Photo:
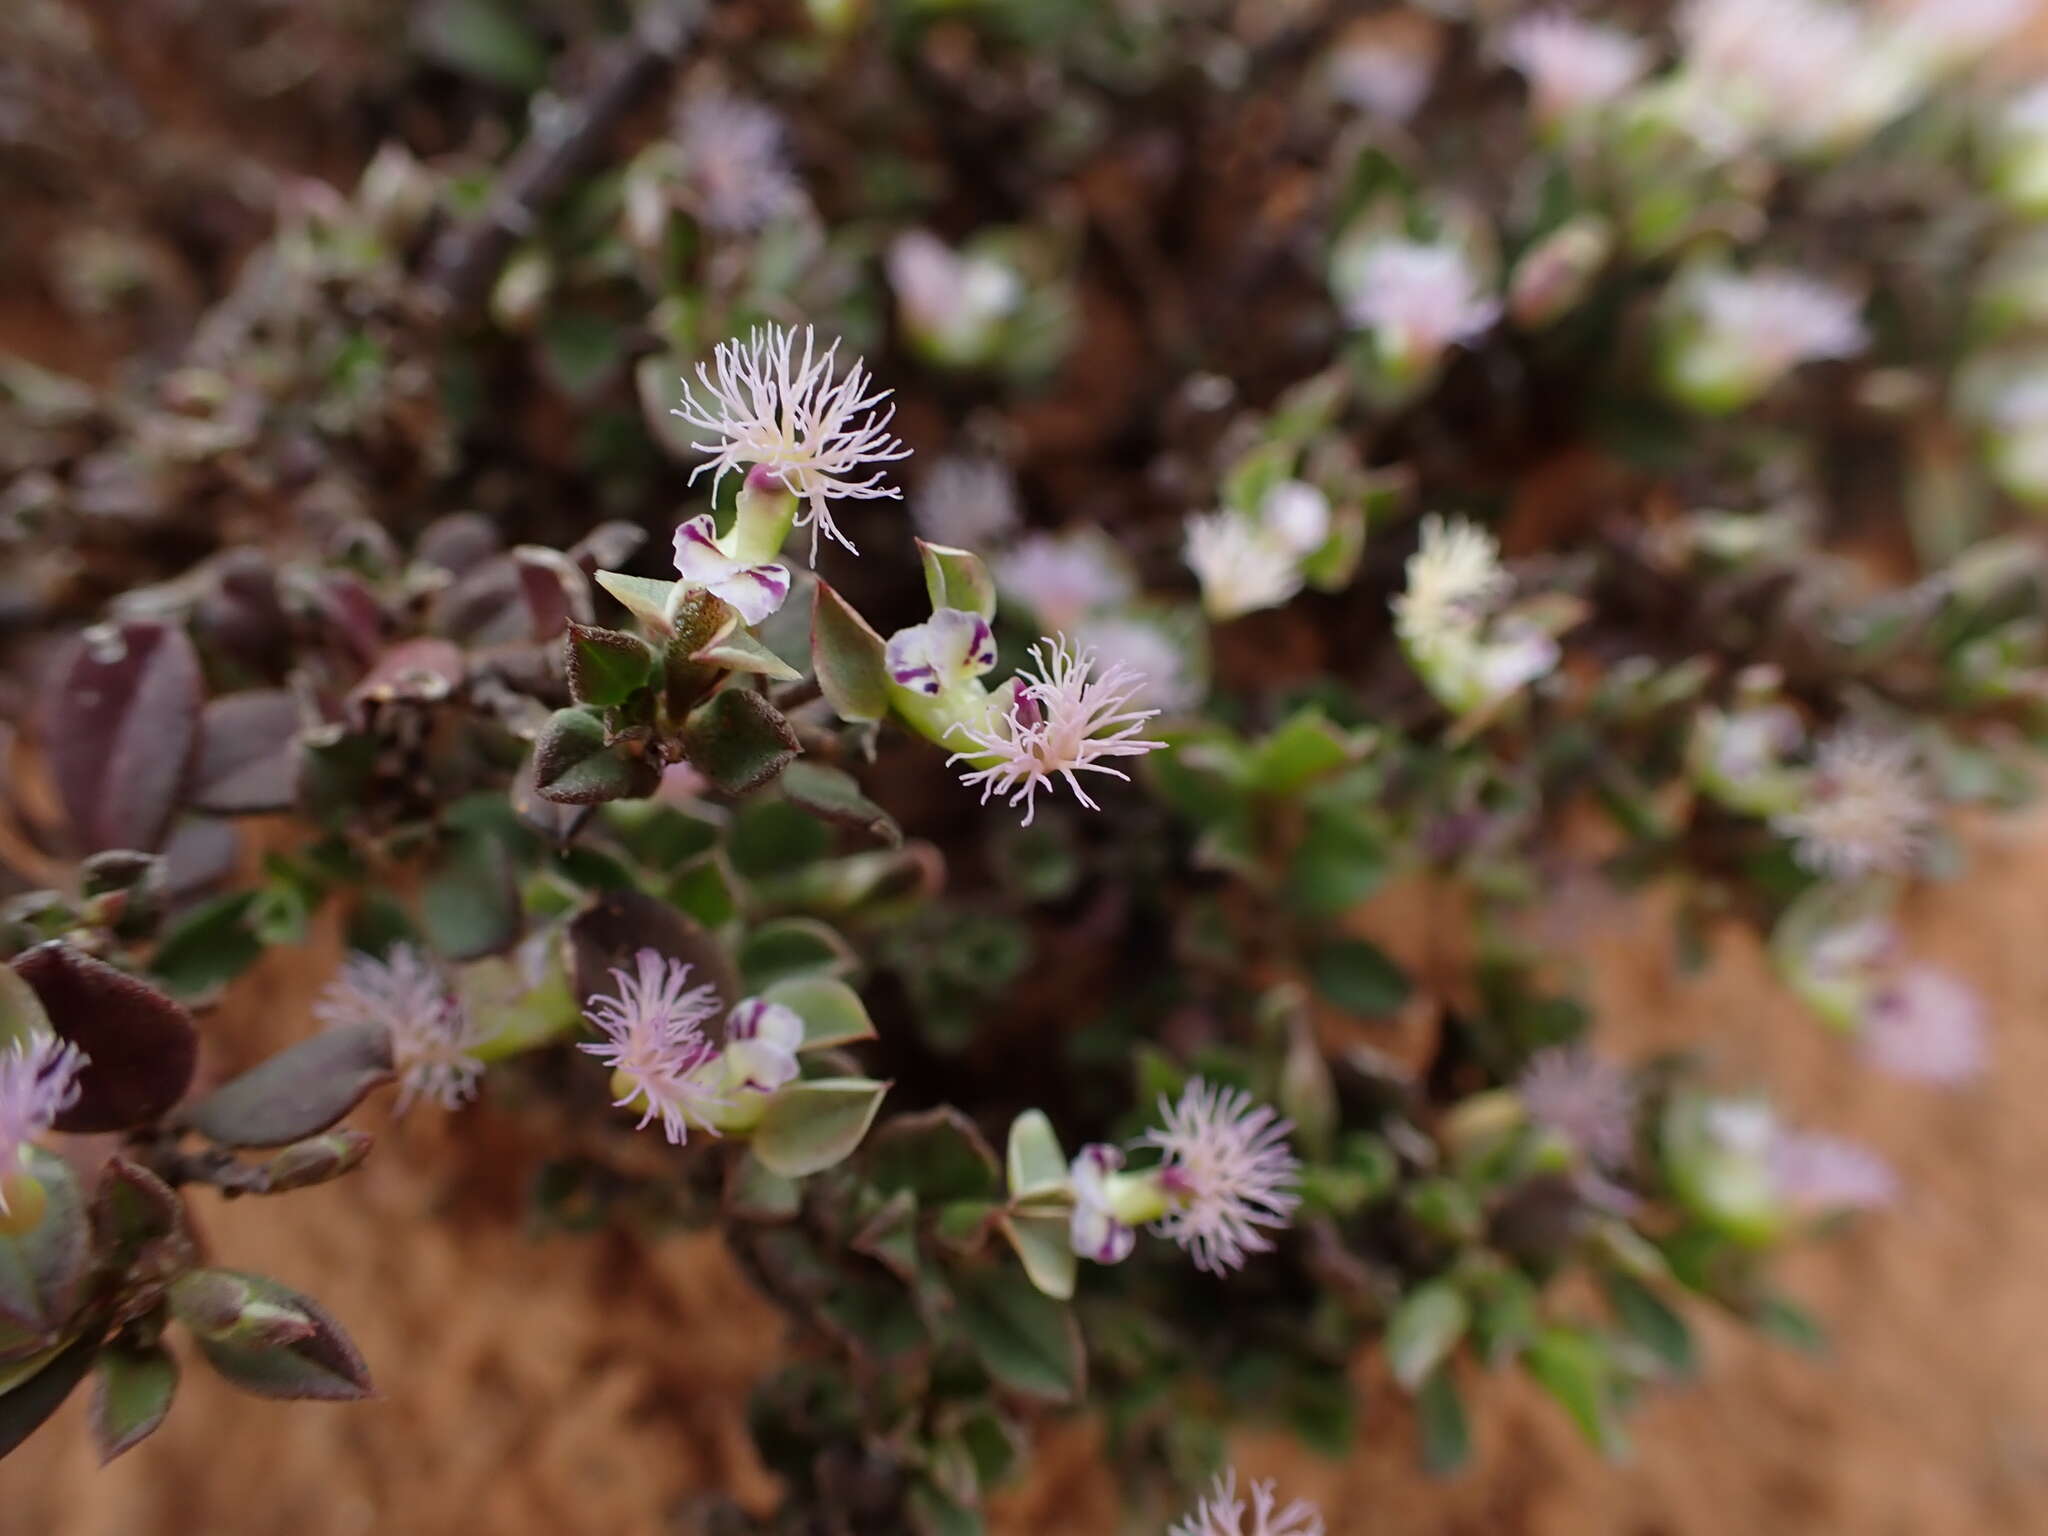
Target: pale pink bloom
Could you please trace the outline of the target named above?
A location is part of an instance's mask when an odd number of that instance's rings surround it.
[[[78,1078],[88,1059],[76,1045],[47,1033],[16,1039],[0,1056],[0,1215],[8,1214],[8,1178],[19,1165],[24,1151],[37,1138],[49,1130],[57,1117],[76,1102],[82,1089]]]
[[[900,489],[887,485],[879,469],[859,479],[862,466],[904,459],[911,452],[887,431],[895,408],[879,409],[891,391],[873,391],[864,365],[857,359],[842,378],[834,378],[838,342],[817,354],[812,327],[803,328],[801,356],[796,353],[796,329],[772,325],[755,329],[747,340],[719,343],[711,365],[700,364],[696,375],[703,399],[686,382],[683,403],[672,413],[712,436],[691,446],[713,456],[691,474],[692,481],[708,469],[714,471],[714,490],[726,474],[759,465],[774,473],[801,501],[794,526],[811,526],[814,563],[820,534],[855,550],[836,525],[827,504],[832,499],[901,498]]]
[[[1881,987],[1862,1015],[1860,1037],[1864,1055],[1878,1069],[1897,1077],[1947,1085],[1963,1084],[1981,1075],[1986,1066],[1987,1044],[1983,1007],[1976,993],[1960,980],[1932,966],[1908,966]]]
[[[1436,73],[1440,45],[1427,30],[1393,27],[1371,21],[1350,28],[1333,46],[1327,63],[1332,94],[1346,103],[1397,122],[1407,122],[1426,100]],[[1396,17],[1412,17],[1413,13],[1391,13]]]
[[[1847,1140],[1814,1133],[1777,1131],[1768,1150],[1771,1178],[1780,1197],[1800,1216],[1814,1216],[1879,1208],[1893,1203],[1899,1192],[1898,1178],[1888,1164],[1866,1148]]]
[[[1927,787],[1918,770],[1911,742],[1852,726],[1835,731],[1818,749],[1801,804],[1773,819],[1775,829],[1794,840],[1796,856],[1805,867],[1830,877],[1845,878],[1902,870],[1911,865],[1924,847],[1932,814]]]
[[[1722,270],[1703,272],[1695,279],[1688,296],[1704,329],[1715,340],[1745,360],[1749,374],[1768,383],[1803,362],[1851,357],[1863,351],[1869,339],[1860,316],[1862,298],[1851,290],[1801,272],[1767,268],[1745,273]]]
[[[1169,714],[1190,710],[1202,701],[1202,685],[1190,664],[1187,647],[1156,624],[1136,617],[1110,616],[1085,621],[1076,638],[1110,669],[1121,665],[1141,680],[1131,699],[1135,705]]]
[[[1133,594],[1133,584],[1116,548],[1098,529],[1084,528],[1062,533],[1031,533],[992,560],[991,569],[999,590],[1007,600],[1022,604],[1046,630],[1068,633],[1090,614],[1124,604]]]
[[[1020,669],[1021,686],[1006,713],[993,712],[985,728],[954,727],[970,745],[948,760],[985,763],[960,776],[962,784],[982,787],[984,804],[993,795],[1007,796],[1010,806],[1025,805],[1024,825],[1031,824],[1038,790],[1061,778],[1085,808],[1098,809],[1077,778],[1080,772],[1097,772],[1125,780],[1129,776],[1101,759],[1138,756],[1166,745],[1136,735],[1158,710],[1130,707],[1143,679],[1122,665],[1111,666],[1100,678],[1091,678],[1093,653],[1071,651],[1062,637],[1035,643],[1030,651],[1035,668]]]
[[[928,540],[951,547],[970,549],[994,544],[1013,533],[1021,520],[1016,485],[1007,467],[992,459],[955,456],[939,460],[923,480],[910,507],[919,532]]]
[[[1325,1525],[1320,1511],[1300,1498],[1280,1507],[1273,1480],[1255,1482],[1249,1485],[1250,1504],[1239,1498],[1234,1468],[1216,1478],[1209,1496],[1169,1531],[1168,1536],[1324,1536]]]
[[[1515,1088],[1532,1121],[1561,1138],[1588,1162],[1607,1169],[1628,1163],[1634,1151],[1638,1097],[1627,1073],[1583,1046],[1557,1046],[1535,1053],[1520,1075]]]
[[[674,567],[684,582],[704,589],[736,610],[748,625],[758,624],[777,611],[788,596],[790,572],[778,562],[747,565],[726,555],[716,542],[714,518],[704,513],[681,524],[674,533]]]
[[[1249,1255],[1272,1249],[1266,1230],[1286,1228],[1300,1199],[1295,1190],[1302,1167],[1286,1142],[1292,1124],[1242,1090],[1214,1085],[1197,1076],[1188,1082],[1178,1102],[1159,1101],[1163,1127],[1146,1132],[1141,1141],[1162,1151],[1161,1180],[1173,1206],[1153,1229],[1190,1252],[1197,1268],[1220,1275],[1242,1267]]]
[[[1521,18],[1508,28],[1501,50],[1508,62],[1530,80],[1537,116],[1550,120],[1610,101],[1632,86],[1650,67],[1650,51],[1645,43],[1627,32],[1556,12],[1545,12]]]
[[[1384,350],[1403,359],[1429,359],[1451,345],[1468,341],[1492,327],[1502,311],[1498,301],[1482,290],[1478,276],[1466,254],[1455,245],[1391,239],[1372,245],[1345,280],[1346,316],[1355,325],[1385,337]]]
[[[688,986],[689,964],[665,957],[651,947],[637,951],[634,973],[613,968],[616,996],[595,995],[586,1006],[586,1019],[607,1038],[578,1047],[601,1060],[625,1081],[614,1084],[619,1107],[641,1106],[640,1128],[659,1116],[668,1141],[683,1146],[693,1125],[717,1135],[713,1115],[726,1104],[714,1065],[718,1052],[702,1027],[719,1012],[717,995],[711,985]]]
[[[952,353],[971,352],[992,337],[995,329],[1017,309],[1026,296],[1023,281],[1012,267],[987,255],[960,253],[925,230],[911,230],[895,239],[885,260],[889,279],[908,327]]]
[[[760,104],[709,90],[691,95],[676,112],[676,138],[681,150],[683,175],[698,217],[709,227],[728,233],[750,233],[802,204],[802,188],[789,166],[782,123],[774,112]]]
[[[1113,1145],[1099,1143],[1083,1146],[1070,1165],[1070,1185],[1074,1201],[1070,1219],[1070,1244],[1076,1254],[1100,1265],[1120,1263],[1130,1255],[1137,1239],[1135,1229],[1117,1218],[1108,1199],[1107,1181],[1125,1165],[1125,1153]]]
[[[429,1099],[452,1111],[475,1096],[484,1065],[472,1053],[488,1033],[433,962],[409,944],[394,944],[383,958],[361,953],[351,956],[315,1005],[314,1014],[327,1028],[379,1025],[387,1031],[394,1067],[401,1085],[395,1112],[404,1113],[417,1099]]]
[[[1475,629],[1511,590],[1512,582],[1502,563],[1498,541],[1491,533],[1465,518],[1431,514],[1422,518],[1418,550],[1406,561],[1406,590],[1392,600],[1398,633],[1412,645],[1423,646]]]

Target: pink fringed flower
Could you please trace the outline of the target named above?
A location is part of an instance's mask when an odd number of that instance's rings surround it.
[[[1250,1505],[1238,1497],[1235,1469],[1219,1474],[1208,1497],[1169,1531],[1168,1536],[1324,1536],[1325,1526],[1321,1513],[1307,1501],[1296,1499],[1281,1508],[1271,1480],[1249,1484]]]
[[[1197,1268],[1219,1275],[1242,1267],[1250,1254],[1269,1251],[1272,1245],[1264,1230],[1286,1228],[1300,1199],[1295,1192],[1301,1166],[1286,1142],[1292,1124],[1239,1089],[1215,1086],[1198,1077],[1190,1080],[1177,1103],[1160,1102],[1163,1128],[1148,1131],[1141,1141],[1162,1151],[1161,1180],[1172,1206],[1153,1228],[1190,1252]]]
[[[698,217],[709,227],[728,233],[752,232],[802,204],[803,192],[788,163],[783,126],[776,113],[762,105],[713,90],[692,95],[676,112],[676,139],[683,156],[683,171]]]
[[[948,760],[984,764],[961,776],[963,785],[981,785],[984,804],[994,794],[1026,807],[1025,826],[1033,820],[1036,793],[1056,778],[1063,779],[1083,806],[1097,810],[1076,775],[1092,771],[1126,779],[1128,775],[1100,760],[1105,758],[1139,756],[1166,744],[1136,735],[1158,710],[1130,707],[1144,680],[1125,666],[1113,665],[1100,678],[1091,678],[1093,653],[1071,651],[1062,637],[1035,644],[1030,653],[1037,668],[1020,671],[1021,686],[1007,713],[993,716],[985,729],[955,728],[971,745]]]
[[[711,985],[688,986],[689,965],[643,947],[636,955],[634,973],[612,969],[616,995],[592,997],[585,1016],[607,1038],[578,1047],[613,1068],[618,1107],[641,1107],[640,1128],[659,1116],[668,1141],[683,1146],[692,1126],[717,1134],[712,1116],[725,1105],[720,1078],[715,1068],[718,1051],[702,1027],[720,1011],[717,996]]]
[[[8,1178],[19,1165],[23,1153],[33,1140],[50,1129],[57,1116],[77,1101],[80,1092],[79,1075],[88,1060],[76,1045],[45,1033],[17,1040],[0,1055],[0,1214],[8,1214]]]
[[[428,1099],[451,1111],[474,1097],[484,1066],[472,1053],[487,1032],[436,966],[410,944],[395,944],[383,958],[361,953],[351,956],[315,1005],[314,1014],[328,1028],[376,1025],[387,1030],[400,1090],[395,1112],[403,1114],[418,1099]]]
[[[714,472],[714,488],[729,473],[760,465],[776,473],[801,500],[794,526],[811,526],[813,562],[820,534],[855,550],[834,522],[827,502],[836,499],[900,498],[901,490],[886,484],[880,470],[859,477],[863,466],[905,459],[911,451],[887,431],[895,408],[879,409],[891,391],[873,389],[864,365],[856,360],[843,377],[835,378],[837,340],[821,354],[815,350],[813,328],[805,327],[799,356],[796,329],[772,325],[755,329],[746,341],[733,340],[717,345],[712,365],[698,365],[697,379],[703,398],[686,383],[682,404],[672,413],[711,436],[691,446],[713,456],[691,474],[693,481],[707,469]]]

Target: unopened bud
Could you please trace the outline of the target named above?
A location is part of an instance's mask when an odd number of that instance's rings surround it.
[[[275,1155],[264,1166],[268,1192],[276,1193],[309,1187],[340,1177],[361,1164],[371,1149],[374,1140],[366,1131],[344,1128],[292,1144]]]
[[[1512,321],[1519,327],[1530,330],[1545,328],[1581,304],[1614,249],[1613,228],[1604,220],[1590,215],[1567,222],[1528,250],[1517,263],[1510,280],[1508,307]]]

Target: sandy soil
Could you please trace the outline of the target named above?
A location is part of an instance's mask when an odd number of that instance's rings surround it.
[[[1874,1079],[1776,990],[1753,946],[1731,937],[1704,976],[1678,978],[1652,911],[1597,910],[1575,947],[1620,1044],[1642,1048],[1708,1040],[1731,1081],[1770,1081],[1802,1115],[1883,1148],[1910,1186],[1902,1209],[1788,1265],[1789,1288],[1828,1319],[1835,1349],[1819,1362],[1709,1324],[1705,1382],[1658,1396],[1634,1419],[1634,1461],[1603,1464],[1532,1394],[1509,1382],[1485,1389],[1478,1470],[1448,1485],[1418,1475],[1405,1414],[1369,1359],[1356,1372],[1369,1427],[1351,1459],[1333,1465],[1263,1437],[1240,1445],[1242,1464],[1323,1502],[1335,1536],[1396,1532],[1705,1536],[1727,1532],[1974,1533],[2048,1530],[2048,1372],[2038,1298],[2048,1267],[2048,1206],[2038,1193],[2048,1131],[2036,1105],[2048,1087],[2048,959],[2032,935],[2036,895],[2048,873],[2048,811],[1979,829],[1967,896],[1928,892],[1913,923],[1924,952],[1977,978],[1994,1006],[1997,1070],[1981,1088],[1949,1096]],[[385,1395],[362,1407],[275,1407],[241,1397],[195,1370],[165,1431],[112,1469],[95,1471],[81,1398],[0,1471],[0,1531],[57,1536],[345,1536],[370,1531],[660,1532],[693,1489],[727,1487],[752,1503],[771,1493],[743,1429],[744,1396],[778,1331],[711,1239],[535,1238],[521,1229],[520,1186],[542,1149],[521,1116],[487,1107],[447,1123],[423,1117],[394,1129],[358,1178],[272,1204],[216,1205],[203,1219],[221,1257],[307,1287],[350,1321]],[[996,1529],[1004,1534],[1116,1531],[1116,1511],[1089,1425],[1082,1419],[1053,1429],[1032,1482],[1004,1496]],[[224,1067],[299,1029],[324,963],[286,952],[248,981],[219,1023]],[[1391,912],[1381,931],[1411,954],[1422,925]]]

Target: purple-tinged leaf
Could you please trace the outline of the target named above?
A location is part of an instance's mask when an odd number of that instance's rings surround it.
[[[62,1406],[90,1368],[101,1344],[97,1336],[82,1337],[54,1357],[33,1376],[0,1394],[0,1459],[11,1453]]]
[[[344,1330],[318,1303],[264,1276],[235,1271],[204,1270],[180,1277],[171,1288],[172,1313],[188,1325],[211,1366],[230,1383],[255,1395],[274,1399],[348,1401],[369,1397],[374,1392],[364,1360]]]
[[[389,1032],[374,1023],[333,1028],[280,1051],[202,1098],[185,1116],[193,1128],[225,1147],[283,1147],[323,1132],[343,1118],[372,1090],[393,1078]]]
[[[785,718],[761,695],[747,688],[735,687],[722,690],[688,716],[680,735],[685,758],[726,794],[742,794],[770,781],[802,751],[800,740]]]
[[[198,737],[204,684],[196,651],[183,629],[158,621],[132,621],[89,630],[52,678],[43,713],[44,741],[73,831],[83,849],[133,848],[148,851],[160,846],[182,793]]]
[[[74,1042],[89,1059],[79,1078],[78,1101],[57,1117],[54,1128],[71,1134],[123,1131],[159,1119],[179,1102],[190,1084],[196,1064],[197,1034],[188,1010],[157,989],[101,961],[61,943],[49,943],[18,956],[11,965],[33,988],[57,1035]]]
[[[252,690],[220,697],[207,704],[201,717],[200,746],[192,777],[191,802],[196,808],[220,814],[250,814],[290,809],[296,798],[300,759],[298,744],[301,724],[298,701],[287,690]]]

